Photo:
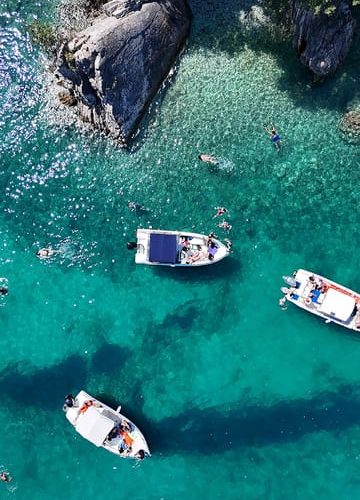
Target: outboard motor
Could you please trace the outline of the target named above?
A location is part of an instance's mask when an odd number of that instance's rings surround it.
[[[75,403],[75,401],[74,397],[70,394],[66,396],[65,401],[63,406],[63,410],[66,411],[68,409],[73,407]]]
[[[137,242],[129,242],[127,243],[127,247],[130,251],[131,250],[137,249]]]

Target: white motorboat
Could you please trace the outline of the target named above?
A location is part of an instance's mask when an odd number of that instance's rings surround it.
[[[135,262],[139,264],[158,265],[176,267],[197,267],[212,264],[217,262],[229,255],[230,241],[226,244],[221,242],[213,235],[206,236],[202,234],[176,231],[168,231],[148,229],[137,229],[137,243],[128,243],[128,248],[136,249]]]
[[[285,305],[286,301],[291,302],[305,310],[321,317],[328,323],[332,322],[352,330],[360,331],[360,294],[355,292],[324,277],[302,269],[300,269],[294,272],[292,276],[283,276],[284,281],[289,286],[280,288],[284,295],[280,300],[280,305]]]
[[[119,406],[116,411],[108,406],[92,397],[84,391],[80,391],[78,395],[74,398],[72,395],[68,395],[65,400],[64,409],[67,418],[80,435],[98,447],[102,447],[111,452],[121,457],[128,458],[142,459],[150,455],[149,448],[143,435],[133,422],[120,413],[121,407]]]

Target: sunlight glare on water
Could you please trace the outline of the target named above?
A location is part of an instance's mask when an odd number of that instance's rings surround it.
[[[358,498],[360,491],[358,476],[359,445],[358,338],[290,307],[284,312],[277,307],[282,275],[303,266],[359,291],[358,149],[342,140],[336,126],[358,83],[359,42],[357,38],[342,72],[321,86],[313,86],[289,45],[274,44],[258,29],[255,33],[247,23],[248,4],[191,0],[194,17],[191,37],[170,85],[155,99],[130,150],[124,152],[98,133],[60,125],[58,115],[50,116],[43,98],[48,89],[44,58],[31,44],[26,26],[34,18],[51,19],[53,6],[46,2],[10,2],[0,8],[0,179],[3,194],[0,214],[1,275],[9,280],[9,295],[1,299],[0,376],[2,395],[0,414],[2,440],[0,464],[15,478],[0,494],[20,499],[77,498],[112,495],[117,490],[125,498],[203,499],[205,490],[210,499]],[[67,423],[61,410],[64,395],[82,389],[123,407],[124,412],[138,424],[147,437],[154,457],[140,464],[128,463],[88,444]],[[233,241],[234,254],[221,264],[201,270],[156,269],[136,266],[125,242],[132,240],[137,227],[213,231]],[[232,228],[229,234],[216,227],[214,216],[217,206],[227,207]],[[263,129],[274,122],[283,140],[282,152],[276,153]],[[51,245],[57,252],[49,261],[39,261],[35,255],[39,248]],[[199,153],[211,153],[221,160],[217,168],[198,161]],[[138,215],[127,208],[128,200],[142,204],[148,210]]]

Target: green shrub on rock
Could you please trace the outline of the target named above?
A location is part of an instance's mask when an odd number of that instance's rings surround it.
[[[33,43],[40,46],[49,53],[53,53],[55,51],[57,42],[55,31],[51,24],[44,21],[34,20],[29,25],[28,29],[31,39]]]

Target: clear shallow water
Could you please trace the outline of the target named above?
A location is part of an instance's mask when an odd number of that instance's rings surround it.
[[[51,126],[42,105],[43,60],[27,39],[25,24],[32,15],[52,16],[48,3],[9,3],[0,9],[0,128],[1,238],[0,274],[9,278],[10,294],[1,302],[0,421],[2,430],[0,463],[15,477],[9,490],[3,485],[1,496],[34,499],[94,497],[118,492],[119,497],[166,499],[189,498],[314,498],[350,499],[359,497],[359,411],[358,338],[289,307],[285,313],[277,307],[281,275],[303,265],[359,290],[359,265],[358,198],[359,172],[358,149],[342,141],[335,126],[359,83],[357,71],[360,54],[357,42],[341,74],[320,87],[313,87],[289,48],[276,46],[256,33],[246,31],[239,8],[228,2],[191,2],[195,17],[192,35],[172,85],[153,107],[131,152],[119,151],[107,140]],[[215,230],[214,207],[221,205],[229,208],[234,252],[230,259],[209,269],[190,272],[136,267],[124,244],[131,239],[137,226]],[[84,442],[65,422],[61,409],[64,394],[84,388],[108,401],[120,402],[148,437],[154,458],[134,466]],[[200,151],[220,155],[229,171],[214,172],[196,160]],[[284,149],[276,154],[261,127],[274,121],[284,139]],[[38,247],[50,244],[60,252],[51,262],[39,262],[34,255]],[[127,199],[145,204],[150,213],[137,216],[126,208]]]

